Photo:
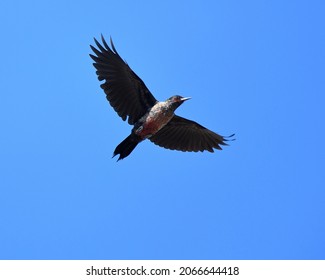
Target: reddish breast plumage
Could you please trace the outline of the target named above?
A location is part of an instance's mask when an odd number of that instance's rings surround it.
[[[145,139],[156,133],[168,123],[174,115],[174,112],[170,110],[168,104],[167,104],[163,102],[159,102],[152,107],[148,113],[143,116],[135,126],[134,130],[135,134],[139,136],[143,139]]]

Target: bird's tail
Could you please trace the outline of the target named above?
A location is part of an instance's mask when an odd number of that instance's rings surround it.
[[[134,149],[137,145],[139,143],[143,140],[138,136],[133,133],[131,133],[128,137],[121,142],[116,148],[113,154],[113,158],[114,157],[119,154],[119,156],[118,161],[128,156]]]

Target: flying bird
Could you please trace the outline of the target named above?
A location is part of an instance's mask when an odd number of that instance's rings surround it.
[[[120,56],[116,50],[112,40],[110,38],[111,48],[108,45],[102,35],[102,45],[94,38],[97,48],[91,45],[90,46],[94,54],[89,55],[94,61],[93,65],[96,68],[99,81],[105,81],[101,85],[110,104],[121,118],[129,123],[133,128],[130,135],[119,144],[114,151],[113,156],[119,155],[118,161],[128,156],[141,141],[148,139],[155,144],[167,149],[192,152],[205,151],[214,152],[214,148],[221,150],[221,145],[228,145],[224,142],[231,140],[232,135],[225,137],[218,134],[191,120],[186,119],[175,114],[175,110],[184,102],[191,98],[175,95],[162,102],[157,101],[145,84]]]

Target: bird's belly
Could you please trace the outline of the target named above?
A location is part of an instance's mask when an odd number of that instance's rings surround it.
[[[146,117],[141,126],[136,129],[135,132],[139,136],[144,139],[149,137],[155,134],[169,122],[173,116],[173,114],[164,113],[160,114],[152,114],[148,113],[150,114]]]

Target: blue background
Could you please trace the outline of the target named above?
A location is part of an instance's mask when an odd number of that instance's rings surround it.
[[[0,259],[325,259],[325,151],[324,147],[325,93],[325,1],[90,1],[59,1],[2,1],[0,5],[1,50],[0,115],[1,128],[0,147]],[[224,135],[236,133],[236,140],[223,150],[212,153],[185,153],[166,150],[145,141],[126,159],[117,163],[111,156],[114,149],[130,132],[131,127],[120,119],[106,101],[88,54],[94,37],[99,38],[102,32],[107,39],[111,35],[120,54],[143,80],[158,100],[164,100],[175,94],[193,97],[178,109],[177,113]]]

